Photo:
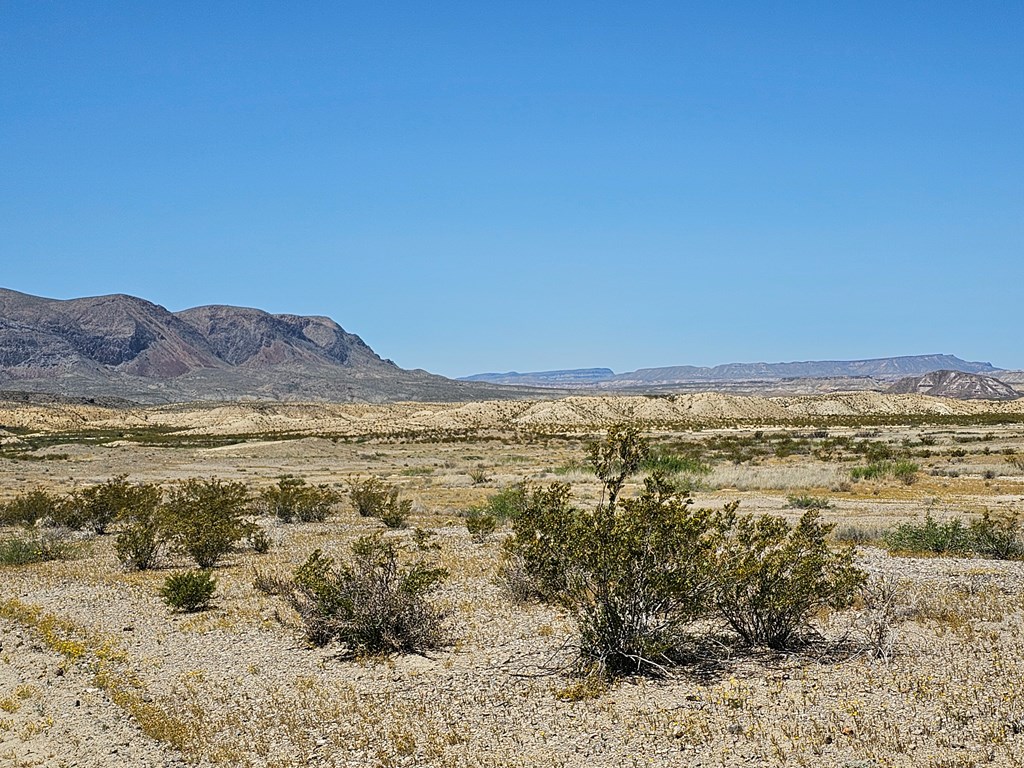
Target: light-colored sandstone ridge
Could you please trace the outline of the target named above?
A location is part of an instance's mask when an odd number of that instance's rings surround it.
[[[122,408],[58,403],[29,404],[0,401],[0,428],[46,432],[97,430],[166,430],[188,435],[320,434],[340,436],[382,436],[495,431],[499,432],[600,429],[614,423],[633,422],[653,429],[728,424],[776,424],[848,418],[973,418],[1024,415],[1024,400],[1005,402],[960,401],[926,396],[855,392],[816,396],[770,398],[707,393],[657,397],[574,397],[542,401],[485,401],[465,403],[309,404],[251,402]]]

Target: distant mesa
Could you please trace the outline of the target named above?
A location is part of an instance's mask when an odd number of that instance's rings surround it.
[[[608,381],[614,378],[614,371],[608,368],[588,368],[582,369],[561,370],[527,373],[510,372],[504,373],[485,373],[468,376],[459,379],[465,381],[474,381],[505,385],[552,387],[558,388],[571,387]]]
[[[921,376],[903,378],[892,385],[887,391],[896,394],[917,394],[966,400],[1015,400],[1023,395],[1005,382],[993,377],[953,370],[940,370],[927,373]]]
[[[617,374],[606,368],[595,368],[527,373],[479,374],[463,379],[501,384],[527,384],[540,387],[577,388],[594,388],[617,391],[644,388],[663,388],[677,385],[716,384],[735,382],[775,382],[810,379],[827,380],[876,379],[882,381],[891,381],[902,377],[922,375],[937,370],[953,370],[971,373],[995,373],[1000,371],[989,363],[965,361],[953,355],[933,354],[846,361],[815,361],[776,363],[732,363],[712,367],[678,366],[639,369],[633,372]]]

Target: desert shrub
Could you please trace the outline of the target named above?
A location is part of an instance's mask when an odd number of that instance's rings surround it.
[[[914,462],[907,460],[901,460],[893,461],[886,460],[872,462],[865,466],[855,467],[851,470],[851,478],[856,481],[861,480],[878,480],[891,477],[909,485],[915,482],[919,466]]]
[[[497,519],[492,515],[484,511],[476,509],[469,509],[465,516],[465,522],[467,530],[475,539],[482,540],[497,529]]]
[[[941,555],[948,554],[962,554],[970,549],[969,532],[961,520],[954,518],[940,523],[929,512],[922,524],[903,523],[888,531],[883,538],[886,548],[893,553],[925,553]]]
[[[520,514],[512,519],[512,535],[505,543],[505,556],[501,567],[504,579],[516,573],[514,594],[518,598],[532,597],[551,602],[565,590],[567,565],[565,547],[571,540],[577,510],[570,503],[571,487],[566,483],[552,483],[549,487],[532,489]]]
[[[1008,560],[1024,559],[1024,532],[1021,527],[1018,513],[1008,513],[992,515],[989,510],[985,510],[980,518],[973,520],[968,527],[968,543],[972,551],[986,558]]]
[[[123,474],[111,479],[104,483],[85,488],[80,493],[83,522],[98,534],[103,534],[111,524],[121,516],[123,511],[130,508],[138,502],[140,494],[146,494],[145,486],[131,484],[127,480],[127,475]]]
[[[190,479],[172,488],[165,504],[162,521],[172,544],[180,551],[193,559],[201,569],[211,568],[252,530],[253,524],[247,520],[249,509],[249,495],[244,484],[213,479],[207,480]]]
[[[154,568],[164,547],[166,536],[158,513],[162,492],[157,486],[149,484],[131,485],[131,490],[126,492],[118,513],[117,522],[119,530],[114,543],[115,552],[122,566],[130,570],[145,570]]]
[[[350,482],[349,496],[353,506],[361,516],[378,518],[389,528],[403,528],[412,507],[412,501],[400,499],[400,489],[375,476],[364,480]]]
[[[260,495],[260,500],[269,513],[286,523],[296,520],[300,522],[321,522],[325,520],[332,508],[340,499],[339,494],[325,484],[309,485],[302,478],[282,477],[276,485],[263,490]]]
[[[376,517],[391,495],[396,489],[379,477],[370,477],[362,480],[350,480],[349,485],[349,498],[355,511],[362,517]]]
[[[474,485],[481,485],[488,482],[490,478],[482,467],[469,471],[469,475]]]
[[[61,517],[63,513],[61,509],[65,502],[61,496],[39,489],[33,489],[17,496],[0,506],[0,522],[7,525],[32,525],[49,522]]]
[[[70,540],[66,529],[53,528],[41,530],[32,530],[20,535],[14,535],[0,540],[0,565],[11,566],[22,565],[57,560],[66,560],[74,556],[76,548]]]
[[[644,490],[633,499],[618,500],[626,478],[638,470],[647,454],[646,444],[634,429],[618,428],[589,447],[590,462],[605,487],[606,501],[590,512],[572,506],[569,485],[560,483],[530,491],[523,511],[512,520],[513,532],[507,542],[500,578],[516,599],[534,596],[564,606],[575,621],[579,636],[578,673],[605,677],[662,670],[679,641],[684,625],[700,614],[712,592],[711,559],[715,515],[707,510],[692,510],[692,502],[678,494],[659,473],[645,480]]]
[[[337,640],[357,655],[420,652],[438,647],[445,642],[444,614],[428,601],[427,597],[448,574],[419,560],[408,567],[400,567],[397,547],[378,536],[361,537],[353,544],[351,561],[335,569],[333,559],[317,550],[295,571],[293,580],[280,590],[302,618],[308,640],[318,646]]]
[[[827,509],[833,507],[828,498],[808,495],[791,495],[787,497],[787,507],[798,509]]]
[[[651,449],[646,459],[642,463],[642,469],[649,473],[657,472],[665,476],[680,474],[699,476],[709,474],[712,468],[697,457],[679,455],[664,448]]]
[[[160,594],[167,605],[174,609],[186,612],[195,612],[203,610],[209,606],[216,589],[216,581],[207,570],[199,570],[174,574],[167,577],[161,589]]]
[[[571,537],[563,547],[566,586],[560,597],[578,625],[580,646],[579,671],[584,674],[607,676],[660,671],[671,659],[687,624],[702,614],[713,589],[712,557],[718,513],[692,509],[692,500],[681,497],[659,475],[647,478],[643,492],[614,506],[602,505],[592,512],[577,513],[571,523]]]
[[[248,541],[254,552],[261,554],[265,554],[270,550],[271,544],[271,539],[266,530],[258,525],[253,525],[250,529],[248,535]]]
[[[488,498],[479,510],[495,518],[499,524],[504,523],[517,517],[524,511],[527,505],[529,490],[525,482],[520,482],[504,488]]]
[[[825,539],[834,526],[820,523],[817,510],[808,510],[794,527],[784,519],[770,515],[738,517],[726,523],[715,567],[717,579],[716,600],[719,611],[729,624],[748,644],[784,649],[806,625],[815,611],[822,606],[842,607],[850,603],[867,576],[854,565],[853,548],[832,549]]]

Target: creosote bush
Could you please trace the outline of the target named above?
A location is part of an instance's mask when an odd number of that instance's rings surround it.
[[[884,535],[884,544],[893,554],[974,555],[991,559],[1024,559],[1024,534],[1018,514],[1014,512],[993,514],[986,509],[981,517],[973,520],[967,525],[960,518],[951,518],[943,522],[938,521],[929,512],[922,523],[906,523],[896,526]]]
[[[353,506],[360,516],[378,518],[389,528],[403,528],[412,507],[412,501],[400,499],[400,489],[377,477],[371,477],[364,480],[350,481],[349,497]]]
[[[190,479],[171,489],[162,513],[162,521],[169,539],[178,550],[192,558],[201,569],[212,568],[243,539],[249,535],[254,525],[247,518],[249,511],[249,496],[245,485],[238,482],[228,482],[213,478],[209,480]]]
[[[426,599],[447,575],[446,571],[418,560],[407,567],[400,566],[396,545],[376,535],[359,538],[352,546],[352,558],[337,568],[332,558],[317,550],[296,570],[291,582],[275,584],[275,591],[284,596],[302,618],[308,640],[317,646],[338,640],[355,655],[369,655],[422,652],[445,644],[444,615]]]
[[[216,589],[216,581],[207,570],[199,570],[173,574],[167,577],[161,589],[160,594],[167,605],[172,608],[184,612],[195,612],[204,610],[209,606]]]
[[[793,527],[785,519],[769,515],[736,517],[724,521],[722,542],[715,563],[717,586],[715,599],[719,612],[748,644],[784,649],[819,607],[841,608],[849,605],[867,576],[854,565],[854,549],[850,547],[833,550],[825,539],[834,526],[820,523],[817,510],[808,510]]]
[[[156,566],[165,544],[165,536],[160,520],[159,511],[162,495],[160,488],[151,484],[141,484],[125,487],[116,521],[118,531],[114,543],[115,552],[122,566],[129,570],[147,570]]]
[[[76,546],[68,540],[68,529],[51,528],[42,530],[32,529],[20,535],[13,535],[0,540],[0,565],[16,566],[55,560],[64,560],[72,558],[76,551]]]
[[[335,491],[326,485],[308,485],[304,479],[286,476],[281,478],[277,484],[261,491],[260,500],[267,511],[286,523],[295,521],[302,522],[324,522],[332,508],[340,499],[340,495]]]
[[[639,471],[650,452],[635,428],[619,427],[589,447],[590,462],[604,486],[604,499],[592,510],[580,510],[571,503],[571,488],[563,482],[529,491],[522,510],[512,521],[512,536],[507,540],[500,578],[516,599],[532,597],[565,606],[576,625],[579,638],[578,673],[606,677],[639,673],[658,673],[678,658],[688,630],[696,620],[722,616],[748,643],[785,647],[802,631],[818,606],[849,604],[865,576],[853,566],[852,548],[833,550],[825,540],[832,527],[819,523],[816,510],[808,512],[794,528],[780,518],[736,516],[737,501],[720,510],[698,509],[658,472],[644,479],[642,490],[631,498],[621,498],[627,478]]]

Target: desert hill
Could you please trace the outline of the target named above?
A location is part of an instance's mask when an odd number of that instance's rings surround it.
[[[939,370],[919,376],[900,379],[887,390],[892,393],[918,394],[967,400],[1014,400],[1022,395],[1008,384],[996,378],[950,370]]]
[[[627,421],[647,429],[703,427],[735,423],[766,425],[861,417],[888,419],[1011,416],[1024,416],[1024,399],[1003,402],[960,400],[922,396],[865,392],[815,396],[766,398],[706,392],[668,397],[628,396],[575,396],[554,400],[498,400],[456,403],[333,403],[237,402],[124,408],[56,402],[0,401],[0,427],[13,431],[61,432],[83,430],[125,431],[163,429],[191,435],[240,435],[297,434],[343,436],[435,436],[439,435],[600,430]]]
[[[0,389],[97,399],[116,397],[148,403],[241,399],[355,401],[379,402],[397,400],[452,401],[530,395],[483,383],[457,382],[419,370],[406,370],[379,356],[357,336],[347,332],[330,318],[271,314],[258,309],[223,306],[198,307],[175,313],[144,299],[120,294],[58,301],[0,288]]]

